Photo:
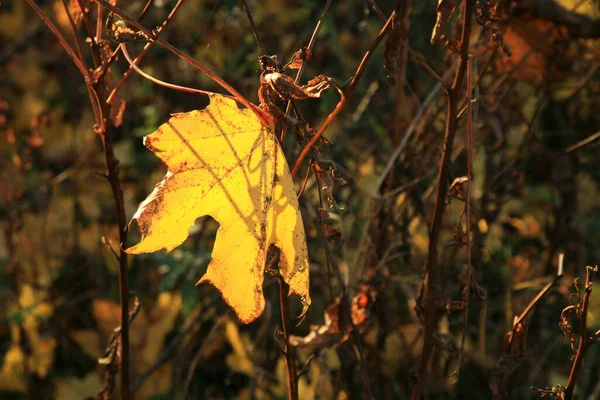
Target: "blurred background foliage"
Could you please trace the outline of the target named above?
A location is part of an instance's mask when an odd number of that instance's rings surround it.
[[[600,43],[592,38],[580,38],[551,21],[527,13],[508,16],[497,24],[513,57],[506,57],[479,28],[472,34],[476,104],[474,117],[473,250],[474,277],[483,296],[472,296],[460,381],[454,376],[465,312],[449,309],[440,321],[431,375],[426,386],[429,398],[490,399],[495,386],[505,385],[512,400],[539,397],[530,387],[550,387],[567,381],[572,353],[558,326],[560,311],[568,305],[573,279],[600,260],[600,140],[567,152],[568,148],[600,130]],[[100,174],[106,167],[83,79],[55,38],[24,0],[4,0],[0,6],[0,267],[0,396],[4,399],[80,399],[98,394],[104,385],[104,367],[97,364],[119,319],[117,263],[108,246],[118,247],[118,230],[110,186]],[[369,304],[360,327],[376,399],[408,399],[420,356],[421,315],[418,305],[445,120],[446,98],[434,79],[411,57],[406,57],[404,83],[395,88],[388,83],[382,44],[344,110],[324,135],[334,143],[319,149],[343,180],[328,184],[339,207],[325,207],[329,224],[342,235],[330,237],[335,258],[352,295],[368,292]],[[136,399],[199,398],[286,399],[286,364],[273,336],[277,326],[281,325],[277,284],[273,277],[265,280],[267,307],[263,316],[250,325],[240,325],[212,286],[194,287],[207,266],[218,225],[210,217],[198,220],[188,240],[174,252],[130,257],[130,288],[140,300],[140,311],[131,327],[131,372]],[[211,68],[253,102],[257,102],[260,52],[238,0],[188,0],[161,37]],[[127,106],[114,138],[129,218],[166,169],[142,144],[142,137],[154,131],[170,114],[205,107],[206,97],[164,89],[133,73],[120,92]],[[333,2],[304,73],[306,79],[325,73],[345,88],[383,24],[366,0]],[[309,363],[300,381],[300,399],[353,399],[363,394],[360,363],[352,340],[335,339],[298,347],[299,363]],[[310,38],[325,1],[248,1],[267,52],[285,61]],[[341,286],[329,275],[322,239],[315,225],[320,211],[317,185],[311,174],[301,200],[309,248],[313,304],[294,334],[300,337],[309,333],[311,324],[323,326],[325,309],[334,303]],[[411,3],[407,41],[446,80],[453,74],[456,57],[442,42],[432,46],[429,41],[436,16],[435,1],[416,1]],[[463,202],[449,198],[440,250],[444,284],[439,295],[442,302],[460,301],[466,256],[464,248],[455,243]],[[215,83],[156,44],[140,64],[147,73],[171,83],[222,92]],[[503,357],[512,321],[555,273],[558,253],[565,252],[565,276],[526,320],[527,337],[510,357],[511,367],[497,363]],[[600,346],[588,351],[578,387],[582,399],[600,397]],[[318,127],[339,100],[333,91],[320,99],[303,102],[299,107],[312,127]],[[465,117],[460,119],[450,178],[466,175]],[[61,0],[37,1],[71,43],[70,25]],[[156,0],[144,21],[146,27],[160,26],[174,5],[172,0]],[[563,7],[593,20],[599,19],[598,2],[562,0]],[[412,122],[413,133],[388,175],[382,176],[388,161]],[[593,295],[589,329],[600,329],[600,295]],[[118,5],[135,18],[144,6],[143,1],[121,1]],[[290,134],[284,148],[292,163],[301,148]],[[112,67],[113,80],[117,82],[128,67],[122,56]],[[396,4],[381,1],[382,14],[390,15]],[[453,18],[445,29],[451,38],[459,31]],[[144,43],[128,43],[129,53],[138,54]],[[298,316],[302,307],[296,299],[291,312]]]

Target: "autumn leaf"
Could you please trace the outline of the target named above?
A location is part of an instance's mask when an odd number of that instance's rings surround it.
[[[198,217],[210,215],[220,224],[207,273],[197,283],[208,282],[218,288],[226,302],[232,307],[241,321],[245,323],[252,322],[262,313],[265,303],[262,287],[267,254],[270,244],[280,248],[279,271],[290,287],[290,293],[300,295],[306,308],[310,303],[308,288],[308,260],[304,229],[295,190],[283,152],[273,135],[250,109],[239,109],[234,101],[217,94],[210,96],[210,104],[206,109],[175,115],[155,132],[144,139],[144,144],[168,166],[168,173],[141,205],[133,218],[138,223],[142,236],[140,243],[126,250],[130,254],[148,253],[165,249],[169,251],[180,245],[187,237],[189,229]]]

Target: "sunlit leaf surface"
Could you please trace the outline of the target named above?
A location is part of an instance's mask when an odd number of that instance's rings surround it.
[[[241,321],[247,323],[257,318],[263,311],[265,303],[262,287],[267,253],[272,244],[280,249],[279,269],[283,278],[290,286],[290,292],[301,296],[305,305],[311,304],[308,289],[308,261],[304,229],[293,184],[284,155],[272,133],[263,126],[251,110],[238,108],[235,102],[219,95],[212,95],[210,104],[206,109],[175,115],[155,132],[145,138],[144,144],[168,166],[168,173],[140,206],[133,218],[138,224],[143,237],[140,243],[128,249],[128,253],[135,254],[174,249],[186,239],[190,228],[198,217],[211,215],[220,225],[208,270],[199,282],[210,282],[221,291],[224,299],[235,311]]]

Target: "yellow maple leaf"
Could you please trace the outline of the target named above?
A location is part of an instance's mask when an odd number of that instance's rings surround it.
[[[308,288],[308,259],[304,229],[294,186],[283,152],[270,130],[262,125],[257,116],[249,109],[240,109],[234,101],[215,94],[210,96],[210,104],[206,109],[175,115],[154,133],[145,137],[144,144],[168,166],[168,173],[141,205],[133,218],[138,223],[142,236],[140,243],[126,250],[130,254],[148,253],[164,249],[169,251],[180,245],[188,236],[189,229],[198,217],[210,215],[220,224],[207,273],[197,283],[208,282],[214,285],[244,324],[251,322],[262,313],[265,303],[262,287],[267,254],[270,244],[280,249],[279,271],[290,288],[290,293],[300,295],[306,308],[310,303]]]

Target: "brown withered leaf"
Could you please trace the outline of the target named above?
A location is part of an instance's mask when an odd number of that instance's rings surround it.
[[[361,291],[352,298],[351,307],[351,312],[352,324],[344,321],[342,299],[338,298],[335,303],[327,308],[324,315],[324,325],[311,325],[310,333],[305,337],[290,335],[290,345],[297,347],[322,348],[345,342],[352,331],[352,325],[358,328],[368,319],[369,309],[374,300],[374,292],[370,286],[364,285]]]
[[[436,44],[439,39],[445,39],[444,27],[448,22],[455,10],[460,4],[460,0],[438,0],[437,13],[436,22],[432,32],[431,44]]]
[[[268,87],[283,100],[303,100],[311,98],[319,98],[321,93],[333,86],[339,89],[331,77],[330,78],[324,75],[320,75],[311,80],[305,85],[300,85],[287,75],[277,72],[271,72],[261,76],[261,84]]]
[[[559,326],[567,339],[570,343],[572,351],[574,349],[575,339],[576,339],[569,319],[570,313],[575,310],[575,306],[569,306],[562,310],[561,314],[561,318],[559,322]]]
[[[457,199],[463,201],[465,201],[464,183],[469,179],[465,176],[462,177],[459,177],[454,180],[450,186],[448,193],[449,196]]]
[[[289,63],[285,65],[284,69],[294,69],[296,70],[301,68],[304,63],[312,58],[312,54],[310,49],[306,46],[302,46],[299,50],[294,53]]]
[[[326,224],[324,224],[324,230],[325,236],[329,239],[333,241],[337,241],[341,239],[341,232],[335,228],[330,225]]]
[[[461,222],[459,221],[457,224],[457,226],[453,236],[453,239],[445,246],[448,247],[461,247],[467,245],[468,239],[466,232],[466,231],[463,227]]]

